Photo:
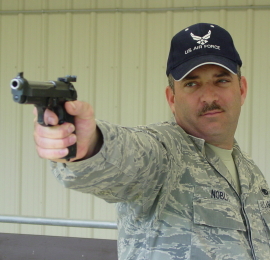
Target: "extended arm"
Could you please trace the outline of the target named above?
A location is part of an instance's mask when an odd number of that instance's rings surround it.
[[[116,201],[128,199],[132,199],[142,193],[152,192],[150,197],[155,196],[161,186],[161,179],[166,177],[162,173],[166,164],[166,152],[161,143],[156,140],[154,136],[137,128],[126,128],[99,121],[99,128],[97,126],[92,107],[86,103],[78,101],[66,102],[66,109],[68,113],[75,116],[76,135],[73,134],[74,129],[74,125],[67,123],[57,126],[58,120],[56,116],[52,111],[46,110],[45,117],[46,122],[54,126],[50,127],[45,127],[35,124],[35,139],[37,146],[37,150],[40,157],[54,161],[53,166],[53,172],[61,183],[67,187],[73,189],[83,192],[91,193],[108,200]],[[61,159],[67,152],[67,147],[77,141],[77,156],[73,159],[69,163]]]

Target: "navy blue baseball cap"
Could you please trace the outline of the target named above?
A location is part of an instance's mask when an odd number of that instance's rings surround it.
[[[172,39],[167,65],[166,75],[172,74],[173,78],[178,81],[182,79],[193,70],[200,66],[207,64],[215,64],[223,67],[234,74],[237,74],[237,64],[240,68],[242,66],[242,62],[233,42],[231,35],[224,29],[217,25],[205,23],[199,23],[190,26],[176,34]]]

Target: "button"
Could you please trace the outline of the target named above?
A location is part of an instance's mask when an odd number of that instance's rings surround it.
[[[260,190],[262,191],[263,195],[268,196],[269,194],[268,190],[263,188]]]

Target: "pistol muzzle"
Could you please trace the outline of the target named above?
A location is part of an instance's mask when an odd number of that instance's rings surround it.
[[[10,84],[10,87],[15,90],[16,90],[20,89],[21,85],[21,82],[17,79],[13,79]]]

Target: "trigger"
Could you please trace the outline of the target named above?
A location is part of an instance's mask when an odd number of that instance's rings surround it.
[[[43,126],[47,126],[44,121],[44,115],[46,108],[47,107],[36,106],[38,105],[34,106],[37,108],[38,116],[37,122],[41,125]]]
[[[54,107],[54,109],[53,109],[57,116],[58,116],[58,120],[59,120],[58,124],[63,124],[65,122],[64,118],[65,120],[64,115],[64,110],[62,106],[58,105],[59,106]]]

